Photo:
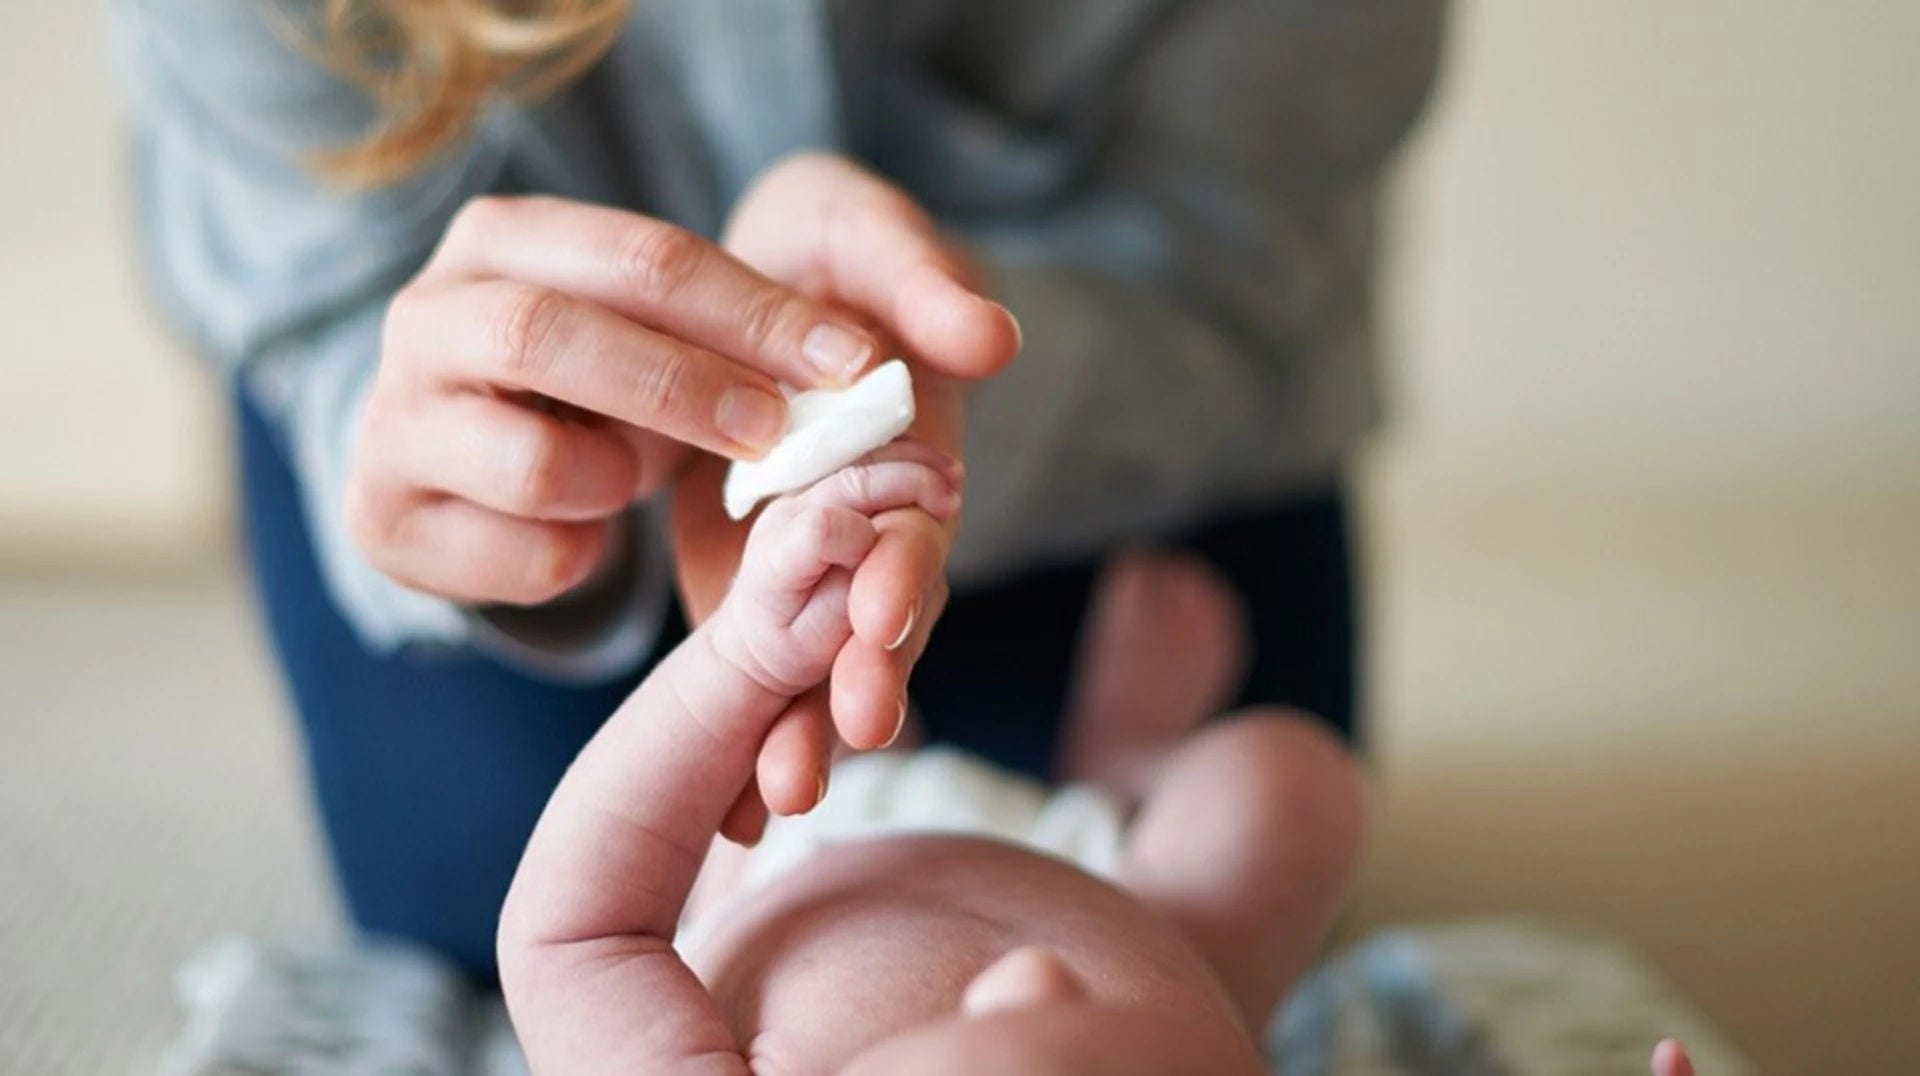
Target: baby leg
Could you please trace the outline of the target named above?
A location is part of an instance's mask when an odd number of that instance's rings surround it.
[[[1314,719],[1296,712],[1256,708],[1214,723],[1194,735],[1167,761],[1132,828],[1121,876],[1130,890],[1177,922],[1211,961],[1256,1031],[1311,963],[1360,865],[1365,826],[1366,791],[1360,771],[1345,746]]]
[[[1155,769],[1191,730],[1226,704],[1245,671],[1248,645],[1243,613],[1233,592],[1207,565],[1192,556],[1142,550],[1112,560],[1100,579],[1081,641],[1078,666],[1066,717],[1057,775],[1063,781],[1086,781],[1108,787],[1137,802],[1150,785]]]

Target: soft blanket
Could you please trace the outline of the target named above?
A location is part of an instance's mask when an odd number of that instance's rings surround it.
[[[1383,930],[1325,963],[1299,989],[1264,1037],[1271,1069],[1292,1076],[1643,1074],[1654,1043],[1668,1035],[1685,1040],[1702,1074],[1745,1073],[1753,1070],[1721,1034],[1625,947],[1597,932],[1537,920],[1496,919]],[[524,1076],[526,1070],[497,996],[475,991],[452,969],[431,955],[401,945],[364,940],[266,946],[231,938],[212,944],[181,970],[178,984],[187,1022],[161,1070],[171,1076],[404,1073],[420,1076]]]

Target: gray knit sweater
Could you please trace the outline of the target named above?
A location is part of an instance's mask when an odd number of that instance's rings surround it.
[[[303,168],[304,153],[363,131],[368,103],[291,47],[267,0],[117,0],[116,14],[136,123],[142,213],[154,286],[177,319],[277,423],[302,484],[309,525],[333,597],[370,647],[466,641],[555,676],[590,681],[631,670],[648,652],[668,588],[658,528],[639,510],[615,600],[575,601],[512,615],[460,609],[393,584],[364,562],[345,537],[340,498],[356,415],[378,358],[380,323],[394,290],[421,264],[459,204],[480,192],[542,192],[631,208],[713,234],[749,178],[791,150],[837,148],[886,173],[983,250],[994,288],[1025,328],[1025,354],[970,404],[968,515],[952,565],[959,586],[1050,560],[1082,556],[1241,504],[1328,482],[1376,413],[1371,292],[1382,169],[1425,99],[1439,51],[1441,0],[636,0],[628,27],[606,58],[565,94],[530,111],[498,108],[468,145],[403,186],[351,197],[327,191]],[[313,3],[281,0],[294,23]]]

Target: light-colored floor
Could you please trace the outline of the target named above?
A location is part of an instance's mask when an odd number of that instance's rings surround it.
[[[1359,908],[1362,924],[1471,910],[1544,909],[1601,924],[1629,938],[1771,1073],[1909,1073],[1920,1063],[1920,494],[1877,490],[1763,496],[1540,491],[1530,498],[1472,497],[1438,475],[1397,473],[1373,489],[1375,683],[1385,806]]]
[[[1376,737],[1384,792],[1377,844],[1353,926],[1471,911],[1525,909],[1575,915],[1623,934],[1677,982],[1768,1072],[1899,1072],[1920,1050],[1920,622],[1920,496],[1862,495],[1784,499],[1438,497],[1415,475],[1375,482],[1370,500]],[[173,1028],[168,975],[186,953],[224,931],[271,937],[325,929],[334,919],[289,731],[239,583],[220,573],[176,579],[0,579],[0,1072],[144,1071]]]
[[[254,632],[246,597],[234,578],[0,580],[0,1073],[30,1075],[148,1072],[176,1029],[170,975],[185,956],[224,931],[271,937],[324,931],[335,920],[301,782],[296,746]]]

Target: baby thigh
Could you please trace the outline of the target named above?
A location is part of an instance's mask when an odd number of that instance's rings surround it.
[[[1229,715],[1193,734],[1174,752],[1156,780],[1130,832],[1122,879],[1132,891],[1175,921],[1214,964],[1256,1030],[1312,962],[1360,865],[1366,825],[1366,786],[1355,760],[1337,736],[1308,714],[1276,708],[1255,708]]]

